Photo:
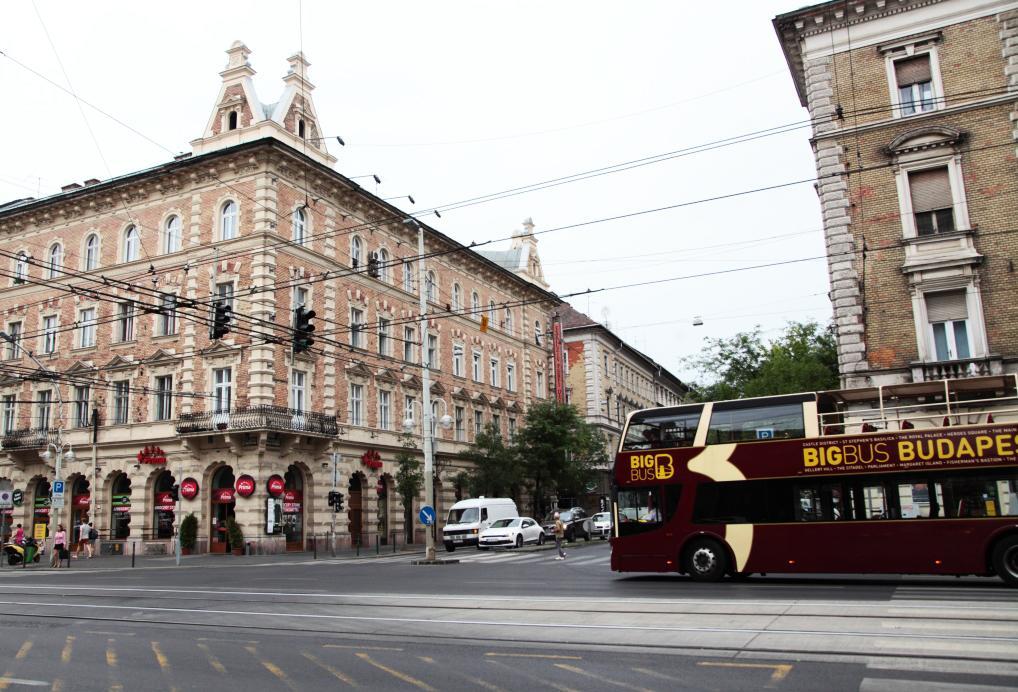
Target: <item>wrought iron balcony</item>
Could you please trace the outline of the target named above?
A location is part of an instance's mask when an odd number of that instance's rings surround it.
[[[337,417],[316,412],[304,411],[269,405],[229,409],[229,411],[201,412],[181,414],[177,421],[176,432],[181,435],[206,434],[217,432],[260,431],[287,432],[319,436],[336,436],[338,432]]]
[[[1000,356],[989,356],[989,357],[917,363],[912,363],[913,382],[958,379],[1003,374],[1003,364]]]
[[[47,428],[34,428],[30,429],[11,430],[13,431],[5,432],[0,437],[0,448],[5,450],[24,449],[32,449],[45,448],[49,441],[49,436],[50,430]]]

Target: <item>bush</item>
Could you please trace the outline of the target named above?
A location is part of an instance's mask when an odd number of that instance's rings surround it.
[[[244,542],[242,530],[234,519],[232,518],[227,520],[227,531],[231,550],[243,549],[244,545]]]
[[[180,530],[181,534],[181,547],[185,549],[194,550],[196,546],[198,522],[196,517],[193,513],[189,513],[182,521]]]

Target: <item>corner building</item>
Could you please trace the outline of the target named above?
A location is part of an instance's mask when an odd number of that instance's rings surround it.
[[[435,428],[436,505],[440,517],[459,493],[453,480],[461,467],[459,455],[481,427],[493,421],[510,435],[531,402],[546,397],[551,387],[550,340],[541,338],[557,299],[538,284],[502,267],[424,224],[424,282],[420,281],[417,226],[403,213],[336,172],[313,102],[306,58],[294,54],[277,103],[261,103],[254,90],[248,49],[239,41],[232,46],[215,107],[191,154],[138,173],[66,186],[57,195],[0,204],[0,328],[14,341],[0,344],[0,489],[19,490],[14,509],[0,510],[4,535],[15,525],[49,524],[51,510],[68,529],[84,517],[94,522],[108,551],[136,545],[139,554],[170,552],[174,528],[185,514],[198,517],[198,551],[226,552],[226,519],[235,517],[250,548],[261,553],[307,549],[313,536],[327,537],[334,525],[339,545],[403,542],[403,511],[394,487],[395,462],[406,418],[422,450],[420,290],[427,294],[429,326],[423,354],[432,372],[432,413],[453,417],[452,429]],[[55,465],[40,456],[59,431],[77,457],[61,469],[67,483],[66,506],[59,511],[48,506]],[[292,354],[293,316],[299,306],[315,311],[315,343],[306,353]],[[231,330],[218,340],[209,336],[217,302],[232,306]],[[326,503],[335,475],[346,506],[337,514]],[[179,504],[169,496],[173,485],[182,486]]]
[[[1018,195],[1015,137],[1018,132],[1018,3],[992,0],[837,0],[782,14],[773,20],[801,102],[809,110],[828,258],[842,385],[849,388],[1018,373],[1018,275],[1015,270],[1018,236],[1014,221]]]

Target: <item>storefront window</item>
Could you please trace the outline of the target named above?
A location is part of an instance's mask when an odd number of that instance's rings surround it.
[[[126,474],[120,474],[115,479],[112,487],[111,508],[111,539],[125,539],[130,536],[131,482]]]
[[[171,490],[175,482],[172,474],[168,471],[164,471],[158,476],[154,485],[154,512],[153,523],[155,538],[162,539],[172,538],[174,534],[175,508],[175,503],[172,497]]]
[[[50,497],[51,489],[49,481],[41,480],[36,487],[33,505],[33,519],[32,536],[36,535],[35,526],[41,524],[45,526],[46,536],[49,536]]]
[[[235,516],[235,478],[232,468],[227,465],[218,469],[213,478],[211,493],[211,504],[210,551],[214,553],[225,553],[228,549],[228,540],[227,521]]]
[[[287,550],[300,551],[304,549],[303,540],[303,476],[300,470],[295,466],[290,466],[284,476],[285,486],[283,496],[283,507],[282,520]]]

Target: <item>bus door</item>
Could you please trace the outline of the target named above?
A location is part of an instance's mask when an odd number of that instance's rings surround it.
[[[625,561],[626,569],[633,571],[674,571],[678,548],[677,539],[671,524],[677,512],[681,490],[681,485],[657,485],[642,487],[630,487],[618,490],[613,517],[619,537],[627,539],[614,542],[613,549],[619,558]]]

